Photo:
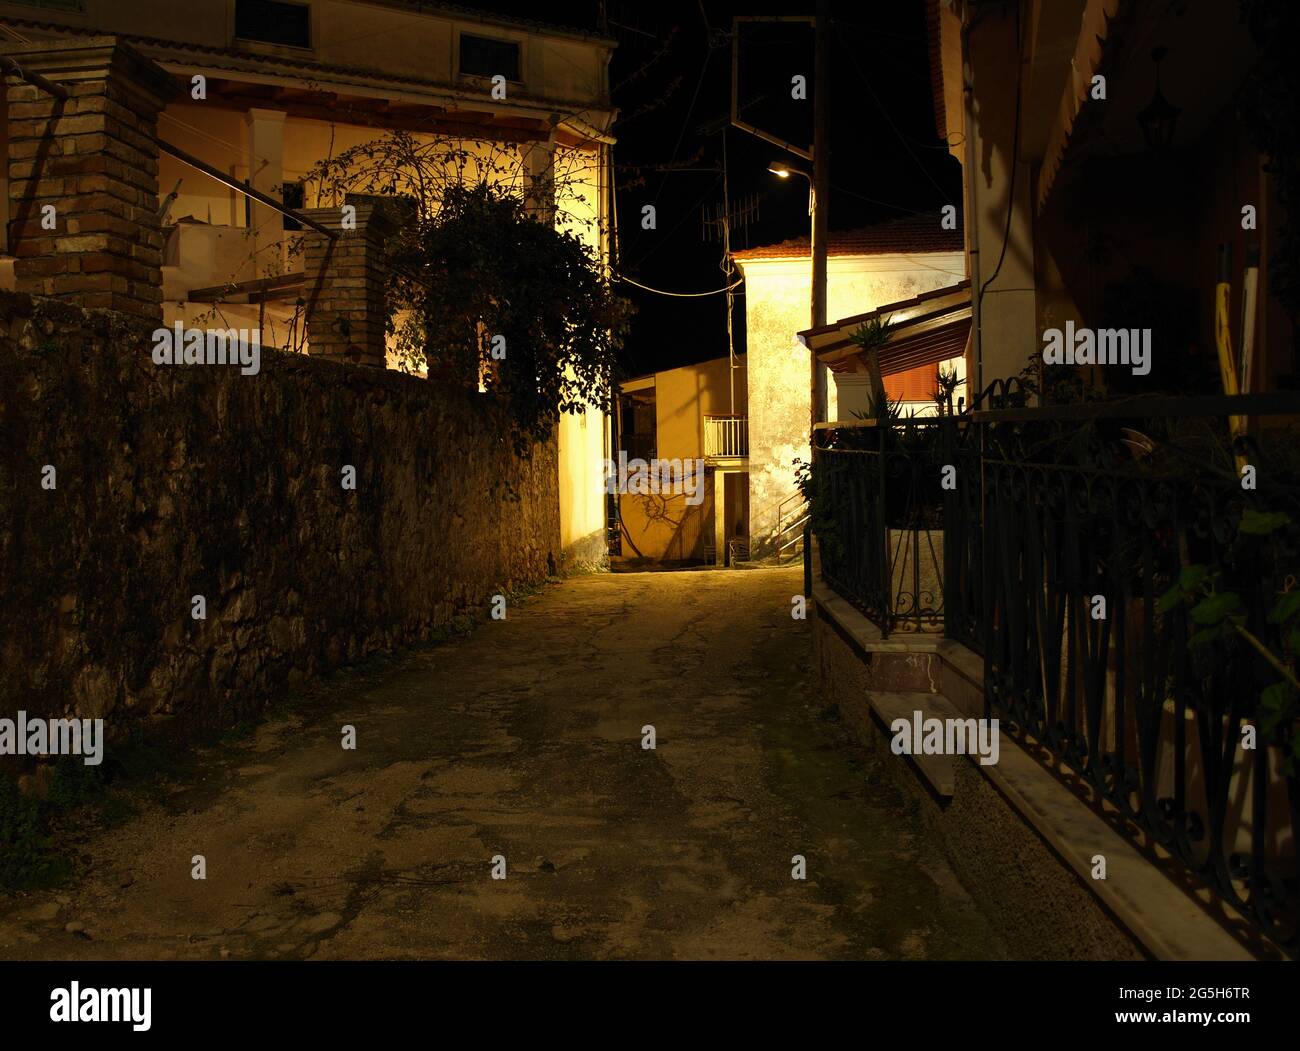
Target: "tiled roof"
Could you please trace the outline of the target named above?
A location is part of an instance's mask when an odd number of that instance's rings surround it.
[[[964,237],[960,213],[954,231],[942,228],[940,212],[903,218],[847,231],[830,232],[828,254],[834,256],[959,252],[964,249]],[[807,236],[769,245],[734,252],[733,257],[742,261],[809,257],[810,241]]]
[[[882,305],[870,311],[838,319],[828,324],[801,331],[799,335],[806,338],[826,335],[844,329],[855,329],[868,320],[875,318],[888,318],[900,314],[908,314],[908,324],[925,313],[917,308],[930,308],[933,304],[936,309],[945,306],[934,302],[950,297],[958,301],[964,292],[964,300],[968,309],[970,282],[969,277],[951,285],[930,290],[908,299]],[[896,329],[903,322],[895,322]]]

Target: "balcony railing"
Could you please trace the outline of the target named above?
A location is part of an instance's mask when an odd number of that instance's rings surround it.
[[[1147,846],[1158,844],[1219,897],[1294,957],[1299,913],[1295,832],[1300,826],[1300,722],[1291,706],[1280,721],[1272,715],[1300,656],[1300,618],[1287,596],[1300,586],[1300,480],[1280,441],[1230,444],[1224,422],[1229,413],[1251,416],[1298,412],[1279,397],[1245,397],[1043,408],[996,408],[952,417],[819,431],[809,489],[823,579],[887,633],[939,630],[983,655],[986,713],[1053,766],[1069,768],[1076,791],[1112,803],[1126,832]],[[1257,747],[1243,746],[1248,725],[1258,736]],[[1246,464],[1253,468],[1252,488],[1242,482]]]
[[[748,420],[746,416],[722,416],[706,415],[704,419],[705,457],[748,457]]]

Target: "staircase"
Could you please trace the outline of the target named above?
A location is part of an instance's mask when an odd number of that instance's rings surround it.
[[[802,556],[804,539],[804,527],[809,518],[809,511],[802,492],[796,491],[782,500],[778,507],[778,530],[775,540],[776,544],[775,561],[779,564],[789,564]]]

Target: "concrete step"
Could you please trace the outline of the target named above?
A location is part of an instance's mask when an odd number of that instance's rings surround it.
[[[867,691],[869,707],[887,730],[895,720],[902,719],[911,724],[915,712],[920,712],[922,719],[934,718],[942,720],[966,718],[942,694],[922,692]],[[950,755],[930,755],[915,754],[903,757],[912,762],[938,796],[952,798],[955,783],[954,764],[958,757]]]

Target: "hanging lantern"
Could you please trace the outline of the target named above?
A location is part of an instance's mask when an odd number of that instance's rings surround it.
[[[1166,56],[1166,48],[1157,46],[1151,53],[1151,57],[1156,66],[1156,83],[1154,96],[1150,102],[1138,115],[1137,119],[1149,148],[1158,152],[1165,152],[1171,148],[1174,140],[1178,118],[1181,113],[1181,108],[1173,106],[1162,93],[1160,82],[1160,64]]]

